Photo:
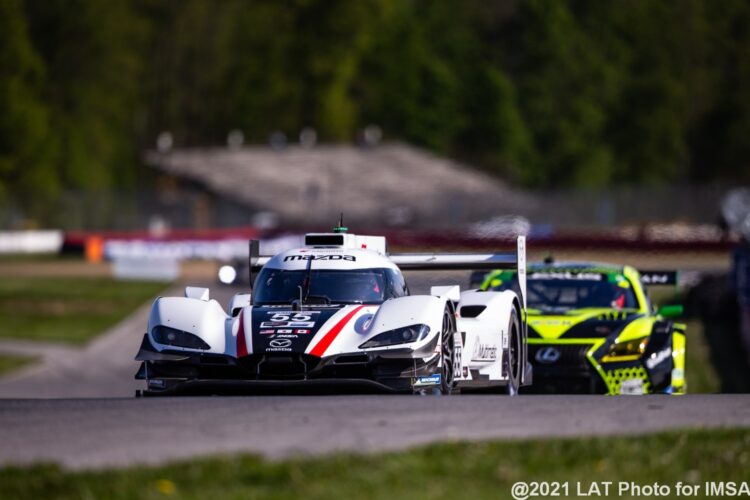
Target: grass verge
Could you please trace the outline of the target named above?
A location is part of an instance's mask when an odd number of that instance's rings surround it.
[[[556,481],[569,483],[570,497],[576,497],[577,481],[585,488],[593,481],[631,481],[638,485],[665,484],[673,489],[678,481],[703,485],[705,481],[748,481],[747,471],[750,466],[750,429],[674,432],[638,437],[615,437],[475,443],[439,444],[404,452],[365,456],[344,454],[320,458],[292,459],[273,463],[254,456],[241,455],[188,461],[161,467],[89,472],[66,472],[53,465],[0,469],[0,499],[59,498],[155,499],[160,498],[201,499],[289,498],[328,499],[332,498],[401,499],[510,498],[510,488],[517,481]],[[619,495],[627,499],[636,495]]]
[[[31,340],[57,341],[78,344],[84,343],[127,316],[136,308],[165,289],[166,283],[119,281],[109,278],[78,277],[74,278],[56,277],[8,277],[0,281],[0,337],[10,337]]]
[[[709,348],[705,337],[703,325],[700,320],[691,320],[687,320],[686,341],[686,378],[688,385],[688,393],[718,393],[721,389],[721,385],[719,377],[711,362]]]
[[[685,368],[688,393],[720,393],[721,383],[718,375],[711,362],[710,353],[702,322],[696,318],[681,317],[675,319],[675,322],[686,324],[686,364]],[[649,291],[654,302],[661,305],[668,304],[685,304],[685,298],[683,293],[679,293],[672,289],[661,289],[652,287]]]
[[[0,354],[0,376],[1,376],[18,369],[35,360],[36,359],[32,357],[11,355],[4,354]]]

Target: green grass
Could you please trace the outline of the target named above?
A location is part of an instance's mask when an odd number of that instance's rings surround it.
[[[687,320],[686,341],[686,378],[688,385],[688,393],[716,393],[720,392],[720,381],[715,369],[711,363],[708,346],[704,334],[702,322],[698,320]]]
[[[8,373],[18,369],[27,364],[33,361],[36,359],[32,357],[0,354],[0,376]]]
[[[89,472],[64,472],[54,465],[0,469],[0,499],[45,498],[76,499],[153,499],[166,498],[203,499],[210,498],[233,499],[259,498],[352,499],[457,499],[510,498],[510,486],[517,481],[567,481],[574,489],[576,480],[587,486],[593,481],[632,481],[639,485],[658,483],[673,487],[679,481],[698,484],[708,481],[747,481],[750,468],[750,429],[673,432],[640,437],[565,439],[433,445],[405,452],[367,456],[343,454],[320,458],[292,459],[273,463],[254,456],[240,455],[183,462],[161,467]]]
[[[72,254],[42,253],[17,253],[13,254],[0,254],[0,263],[32,262],[64,262],[75,261],[80,262],[82,258],[78,255]]]
[[[9,337],[32,340],[42,340],[64,342],[76,344],[84,343],[125,317],[140,305],[159,294],[167,285],[163,283],[119,281],[109,278],[46,278],[11,277],[0,280],[0,337]]]
[[[676,323],[686,323],[686,376],[688,393],[716,393],[720,391],[720,381],[717,373],[712,364],[702,322],[698,319],[692,318],[675,318]],[[674,304],[681,304],[685,303],[684,292],[668,287],[652,287],[649,291],[654,302],[659,305]]]

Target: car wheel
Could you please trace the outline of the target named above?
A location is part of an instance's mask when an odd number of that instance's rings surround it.
[[[509,338],[508,343],[507,356],[505,356],[504,363],[505,372],[508,373],[508,382],[505,388],[506,395],[514,396],[518,394],[521,377],[521,354],[522,350],[520,326],[517,314],[515,309],[513,309],[510,316],[508,334]]]
[[[441,383],[440,390],[441,394],[447,395],[452,393],[455,383],[456,354],[454,332],[455,334],[455,328],[452,314],[448,308],[446,308],[443,318],[441,338]]]

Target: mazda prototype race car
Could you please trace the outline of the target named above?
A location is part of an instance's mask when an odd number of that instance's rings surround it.
[[[624,394],[664,393],[675,394],[685,393],[685,325],[667,319],[682,314],[682,306],[665,306],[656,311],[644,285],[676,284],[676,273],[659,271],[639,273],[632,267],[584,263],[558,263],[554,264],[531,264],[528,269],[527,298],[529,358],[534,370],[534,384],[529,389],[533,392],[547,392]],[[488,275],[480,289],[498,291],[516,289],[516,273],[511,270],[498,270]]]
[[[339,227],[335,233],[306,234],[305,245],[272,256],[259,257],[257,242],[251,242],[250,269],[258,272],[252,292],[234,295],[226,312],[210,295],[208,289],[187,287],[184,297],[159,297],[152,306],[147,329],[135,360],[143,362],[135,378],[147,381],[145,395],[240,388],[289,386],[344,385],[399,392],[432,392],[446,394],[463,389],[498,389],[513,395],[531,380],[531,367],[528,362],[523,292],[525,285],[525,239],[519,236],[516,252],[488,254],[387,254],[385,238],[349,234]],[[401,270],[497,269],[513,269],[519,283],[518,291],[461,291],[457,285],[433,286],[429,295],[410,295]]]

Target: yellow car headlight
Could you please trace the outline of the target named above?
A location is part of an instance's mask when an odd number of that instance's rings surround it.
[[[602,358],[602,362],[617,362],[635,360],[641,357],[645,351],[649,341],[649,337],[640,338],[628,341],[616,343],[610,346],[608,353]]]

